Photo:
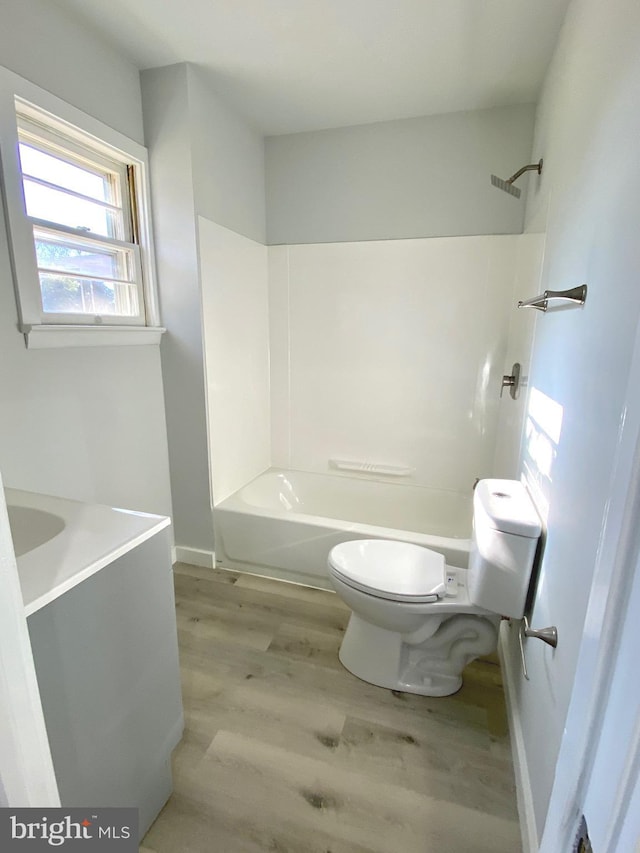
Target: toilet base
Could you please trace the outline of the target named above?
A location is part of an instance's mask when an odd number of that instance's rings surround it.
[[[405,635],[384,629],[365,621],[355,613],[352,613],[339,653],[339,659],[345,668],[363,681],[388,689],[428,696],[441,697],[456,693],[462,686],[462,670],[471,660],[495,650],[497,643],[499,617],[468,615],[454,615],[444,620],[432,636],[421,642],[412,642],[416,634]]]

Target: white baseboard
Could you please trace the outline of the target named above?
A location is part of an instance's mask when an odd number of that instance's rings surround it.
[[[523,853],[539,853],[539,844],[534,813],[533,796],[527,762],[521,718],[514,685],[514,677],[520,666],[520,660],[514,660],[510,643],[510,632],[517,630],[517,622],[510,629],[509,622],[502,621],[498,649],[502,668],[508,721],[511,739],[512,754],[514,769],[518,810],[522,839]]]
[[[181,562],[207,568],[214,568],[216,564],[215,553],[216,552],[182,546],[175,546],[172,550],[172,563]]]

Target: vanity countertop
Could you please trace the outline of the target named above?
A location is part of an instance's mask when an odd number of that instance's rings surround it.
[[[169,517],[99,505],[7,488],[5,491],[26,615],[30,615],[171,524]]]

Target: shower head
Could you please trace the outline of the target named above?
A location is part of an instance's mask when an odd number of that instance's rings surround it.
[[[491,181],[492,185],[518,198],[519,198],[521,194],[521,190],[517,187],[514,186],[507,180],[502,179],[492,174],[491,177]]]
[[[522,174],[528,171],[535,170],[541,175],[543,163],[542,159],[537,163],[527,165],[521,168],[508,179],[502,179],[492,174],[491,179],[492,185],[518,198],[520,197],[521,193],[520,189],[512,185]]]

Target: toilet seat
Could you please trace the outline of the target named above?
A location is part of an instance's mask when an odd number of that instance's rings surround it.
[[[392,601],[419,603],[432,603],[445,596],[446,588],[446,569],[444,556],[421,546],[403,542],[376,539],[350,541],[334,546],[329,555],[329,565],[332,572],[345,584],[370,595]]]

